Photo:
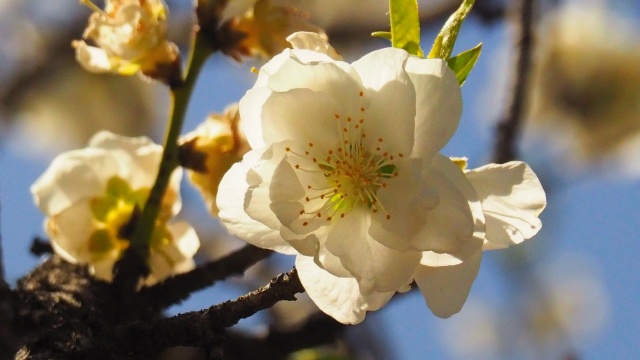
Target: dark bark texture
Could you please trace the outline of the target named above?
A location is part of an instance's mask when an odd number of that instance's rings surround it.
[[[0,288],[0,341],[0,359],[154,359],[166,356],[167,350],[180,354],[194,352],[201,359],[282,359],[292,351],[335,341],[344,327],[325,315],[317,315],[298,329],[287,331],[274,330],[264,337],[254,337],[227,330],[240,320],[270,307],[281,300],[294,301],[296,294],[304,291],[295,269],[276,277],[268,284],[237,299],[228,301],[203,310],[166,317],[161,314],[165,307],[188,297],[188,293],[210,285],[217,280],[240,273],[253,264],[269,255],[267,251],[248,246],[221,259],[201,266],[191,272],[150,287],[125,295],[117,286],[93,279],[86,267],[68,263],[54,255],[21,280],[13,291],[7,286]]]

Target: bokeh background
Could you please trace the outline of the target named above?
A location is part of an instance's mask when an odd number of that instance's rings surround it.
[[[640,225],[640,2],[633,0],[589,1],[538,1],[534,18],[535,44],[532,54],[533,68],[527,90],[527,107],[523,131],[518,139],[520,158],[531,164],[546,188],[549,205],[542,215],[543,229],[533,240],[507,250],[487,253],[464,310],[447,320],[433,317],[418,291],[399,296],[379,312],[369,314],[363,325],[350,328],[346,339],[360,359],[635,359],[640,352]],[[0,225],[7,278],[14,283],[42,260],[28,252],[34,236],[43,236],[42,216],[32,201],[28,188],[60,151],[82,147],[93,133],[103,128],[126,135],[146,135],[161,142],[169,102],[166,88],[134,78],[87,74],[74,61],[70,41],[80,37],[90,11],[73,0],[0,0]],[[513,79],[515,48],[515,1],[477,0],[477,7],[462,29],[456,50],[461,51],[484,42],[482,56],[462,89],[465,107],[459,131],[443,152],[448,156],[468,156],[471,166],[480,166],[490,161],[495,141],[495,124],[506,113]],[[388,46],[383,40],[369,38],[370,31],[387,29],[386,0],[291,0],[309,13],[311,20],[326,29],[335,47],[351,62],[372,49]],[[217,54],[208,64],[196,87],[183,132],[193,129],[212,112],[221,112],[227,105],[240,99],[256,78],[248,69],[263,62],[251,58],[240,64]],[[183,304],[170,310],[174,313],[199,309],[244,294],[291,267],[292,259],[276,256],[251,271],[247,277],[219,284],[197,294]],[[198,192],[183,183],[184,208],[181,216],[193,223],[203,242],[199,261],[216,258],[242,245],[210,217]],[[270,323],[285,327],[314,311],[313,304],[303,297],[301,302],[284,304],[239,324],[244,331],[259,333]],[[428,49],[437,32],[458,2],[450,0],[421,0],[422,47]],[[191,24],[191,0],[168,1],[171,11],[171,37],[185,50]]]

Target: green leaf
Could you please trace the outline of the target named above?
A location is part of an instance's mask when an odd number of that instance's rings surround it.
[[[391,32],[380,31],[376,31],[371,34],[371,36],[376,37],[382,38],[390,41],[392,40],[392,36]]]
[[[423,57],[423,53],[420,47],[420,29],[418,7],[417,0],[389,0],[391,29],[391,42],[393,47],[403,49],[411,54]]]
[[[450,17],[444,25],[436,39],[433,46],[428,55],[428,58],[434,58],[449,59],[453,50],[460,29],[465,19],[471,10],[476,0],[464,0],[460,6]]]
[[[458,81],[461,86],[463,85],[468,75],[475,65],[480,55],[482,47],[482,42],[475,47],[471,49],[465,51],[447,60],[448,66],[453,70],[456,75]]]

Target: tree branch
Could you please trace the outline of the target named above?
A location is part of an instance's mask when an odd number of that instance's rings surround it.
[[[81,359],[144,358],[150,358],[166,349],[177,346],[191,346],[204,348],[211,358],[221,358],[221,346],[225,339],[224,335],[226,328],[233,326],[241,319],[251,316],[259,311],[272,307],[276,303],[283,300],[296,301],[295,294],[305,291],[298,277],[295,267],[290,273],[281,274],[264,287],[231,301],[227,301],[204,310],[185,313],[170,318],[136,322],[118,326],[112,331],[95,337],[97,342],[89,348],[74,354],[73,358]]]
[[[271,329],[266,337],[257,338],[236,332],[229,332],[224,348],[225,359],[234,360],[250,359],[255,360],[265,360],[286,359],[289,354],[296,351],[321,345],[329,344],[338,340],[347,326],[338,322],[326,314],[319,312],[310,316],[301,326],[283,331]]]
[[[29,249],[30,253],[35,256],[41,256],[51,254],[54,252],[51,243],[47,240],[37,236],[33,238],[32,243]]]
[[[271,307],[281,300],[292,301],[296,300],[295,294],[304,292],[305,290],[300,281],[295,268],[286,274],[281,274],[270,282],[269,284],[259,289],[240,297],[233,301],[227,301],[208,309],[210,321],[218,326],[225,327],[229,327],[234,325],[240,320],[251,316],[260,311]]]
[[[494,150],[493,161],[497,163],[504,163],[512,160],[517,157],[517,142],[525,109],[526,101],[526,92],[529,82],[529,78],[532,61],[531,55],[534,43],[533,25],[534,9],[534,0],[519,0],[517,4],[516,33],[516,42],[517,50],[515,72],[512,85],[513,89],[507,112],[499,122],[496,129],[496,142]]]
[[[0,279],[0,360],[13,359],[19,347],[19,340],[15,334],[15,330],[13,325],[14,321],[13,293],[7,283],[2,279]]]
[[[252,245],[246,245],[246,246],[218,260],[207,263],[189,272],[171,277],[158,284],[148,287],[143,288],[138,292],[136,301],[146,308],[149,307],[160,310],[181,302],[190,296],[194,292],[203,289],[212,285],[216,282],[227,278],[230,276],[243,274],[247,269],[259,261],[264,259],[271,255],[272,251],[256,247]]]

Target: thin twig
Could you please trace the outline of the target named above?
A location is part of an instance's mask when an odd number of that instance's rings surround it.
[[[54,251],[52,246],[49,240],[37,236],[33,238],[32,243],[29,249],[30,253],[36,256],[40,256],[52,254]]]
[[[531,55],[534,44],[533,24],[534,10],[534,0],[519,0],[517,4],[516,33],[516,43],[517,49],[515,73],[513,80],[513,88],[507,112],[503,118],[498,123],[496,131],[496,142],[494,150],[493,161],[497,163],[504,163],[512,160],[517,157],[517,142],[525,109],[527,90],[529,82],[529,78],[532,61]]]
[[[203,289],[212,285],[217,281],[225,279],[233,275],[238,275],[243,273],[250,267],[259,261],[264,259],[271,255],[272,251],[259,248],[252,245],[246,245],[246,246],[218,260],[210,262],[198,267],[192,271],[169,278],[160,283],[150,287],[142,288],[137,295],[137,299],[144,307],[152,307],[156,309],[162,309],[178,303],[186,299],[194,292]]]
[[[217,305],[207,310],[207,316],[213,325],[220,327],[229,327],[234,325],[240,320],[251,316],[260,311],[271,307],[281,300],[292,301],[296,300],[295,294],[304,292],[305,290],[300,281],[295,268],[286,274],[281,274],[265,286],[248,294],[244,295],[233,301],[227,301]]]

